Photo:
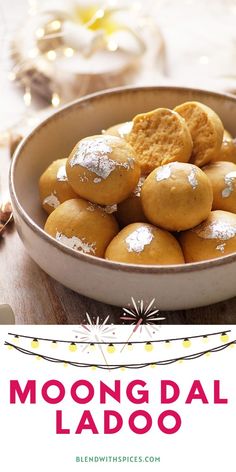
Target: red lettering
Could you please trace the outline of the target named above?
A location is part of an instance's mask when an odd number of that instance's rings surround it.
[[[191,402],[196,399],[201,400],[203,404],[205,404],[209,403],[204,391],[204,390],[199,380],[195,380],[193,383],[186,401],[186,405],[187,404],[193,403]]]
[[[179,387],[174,381],[168,380],[164,380],[162,381],[161,382],[161,403],[164,404],[172,403],[176,401],[179,397],[180,391]],[[167,387],[173,388],[172,389],[172,395],[168,396],[167,393]]]
[[[76,433],[74,434],[81,434],[81,432],[85,429],[89,429],[91,430],[93,434],[99,434],[92,416],[90,411],[89,410],[85,410],[82,415],[81,419],[76,430]]]
[[[66,429],[62,427],[62,412],[61,410],[57,410],[56,413],[56,434],[70,434],[70,429]]]
[[[123,425],[123,420],[121,415],[117,412],[113,410],[106,410],[104,413],[104,434],[113,434],[119,432]],[[112,427],[111,428],[110,421],[111,417],[114,417],[116,421],[116,425]]]
[[[180,429],[181,425],[181,419],[180,415],[176,412],[172,410],[167,410],[162,413],[161,414],[158,419],[158,426],[161,431],[166,434],[173,434],[177,432]],[[167,428],[164,424],[164,420],[169,416],[172,416],[170,417],[174,418],[175,422],[174,426],[170,428]]]
[[[10,403],[15,405],[16,401],[16,393],[18,396],[19,400],[21,403],[25,403],[27,399],[28,395],[29,395],[31,404],[35,404],[36,402],[36,382],[35,380],[31,380],[27,381],[26,385],[24,390],[22,390],[18,381],[16,380],[11,380],[10,383]]]

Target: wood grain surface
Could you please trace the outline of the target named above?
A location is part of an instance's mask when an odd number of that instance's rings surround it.
[[[80,324],[86,321],[86,311],[92,316],[98,316],[102,319],[109,314],[109,322],[119,324],[123,309],[106,305],[84,297],[66,288],[51,278],[36,265],[27,254],[21,241],[13,225],[0,240],[0,304],[6,303],[11,306],[15,314],[17,324]],[[170,324],[234,324],[236,320],[236,298],[217,304],[202,308],[172,312],[161,312],[166,318],[165,323]],[[7,196],[8,189],[8,173],[10,162],[9,154],[7,148],[0,148],[0,199]]]

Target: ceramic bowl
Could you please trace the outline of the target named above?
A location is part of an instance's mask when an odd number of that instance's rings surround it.
[[[233,96],[183,88],[167,87],[142,87],[117,89],[91,95],[72,103],[59,111],[42,123],[24,139],[14,155],[10,176],[10,185],[13,208],[17,229],[25,247],[32,259],[49,275],[73,290],[88,297],[110,304],[126,307],[131,298],[149,301],[154,298],[160,310],[177,310],[208,305],[232,297],[236,295],[236,253],[214,260],[184,265],[166,266],[131,265],[111,262],[78,252],[66,247],[52,238],[43,231],[45,216],[40,206],[38,191],[38,179],[47,166],[55,159],[66,157],[80,138],[100,133],[104,129],[114,124],[132,119],[134,115],[160,107],[172,108],[184,101],[198,100],[213,108],[220,116],[227,130],[236,136],[236,100]]]

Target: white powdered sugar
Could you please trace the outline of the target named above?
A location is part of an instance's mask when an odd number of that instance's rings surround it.
[[[56,236],[56,240],[60,242],[70,248],[73,249],[80,251],[86,254],[95,254],[96,243],[94,243],[90,244],[85,241],[84,238],[82,240],[79,238],[75,236],[71,237],[67,237],[67,236],[57,231]]]
[[[156,176],[156,181],[158,181],[167,180],[171,175],[171,164],[167,164],[163,166],[162,166],[157,169]]]
[[[139,253],[143,251],[146,245],[149,245],[153,239],[153,235],[151,229],[145,226],[142,226],[130,234],[125,240],[128,250],[128,252],[135,252]]]
[[[215,239],[224,240],[222,241],[228,240],[236,236],[236,226],[226,222],[222,222],[216,221],[209,224],[206,222],[204,222],[195,228],[191,230],[191,231],[195,232],[198,236],[204,239]]]
[[[236,177],[236,171],[233,171],[225,175],[224,180],[226,185],[225,189],[223,189],[222,193],[222,197],[224,198],[228,198],[234,190],[234,184]]]
[[[192,166],[190,174],[188,176],[188,180],[194,191],[196,189],[198,185],[197,174],[197,169],[193,166]]]
[[[68,181],[68,180],[66,172],[66,167],[67,166],[63,165],[58,169],[57,176],[57,181]]]
[[[51,193],[50,195],[44,198],[43,203],[44,204],[46,204],[54,208],[54,209],[58,207],[60,204],[60,202],[55,194]]]

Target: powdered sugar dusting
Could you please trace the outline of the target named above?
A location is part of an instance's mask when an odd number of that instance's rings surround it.
[[[145,247],[146,246],[150,244],[154,237],[152,233],[151,229],[145,226],[142,226],[130,234],[125,240],[128,250],[128,252],[135,252],[139,253],[143,251]]]
[[[44,198],[43,203],[44,204],[46,204],[55,209],[56,208],[60,205],[60,202],[55,194],[51,193],[50,195]]]
[[[171,175],[171,164],[167,164],[157,169],[156,178],[157,181],[167,180]]]
[[[60,242],[70,248],[73,249],[80,251],[86,254],[95,254],[96,243],[88,244],[83,237],[83,239],[81,239],[75,236],[71,237],[67,237],[67,236],[57,231],[56,236],[56,240]]]
[[[226,186],[226,187],[222,192],[222,197],[224,198],[228,198],[234,190],[234,184],[236,177],[236,171],[233,171],[225,175],[224,179]]]
[[[209,224],[206,222],[204,222],[199,225],[195,228],[194,227],[191,231],[195,232],[198,236],[204,239],[211,239],[228,240],[236,236],[236,226],[226,222],[225,222],[216,221]]]
[[[197,174],[197,169],[193,166],[192,165],[191,171],[188,176],[188,180],[194,191],[196,189],[198,185]]]
[[[66,167],[67,166],[63,165],[58,169],[57,176],[57,181],[68,181],[67,175],[66,172]]]

